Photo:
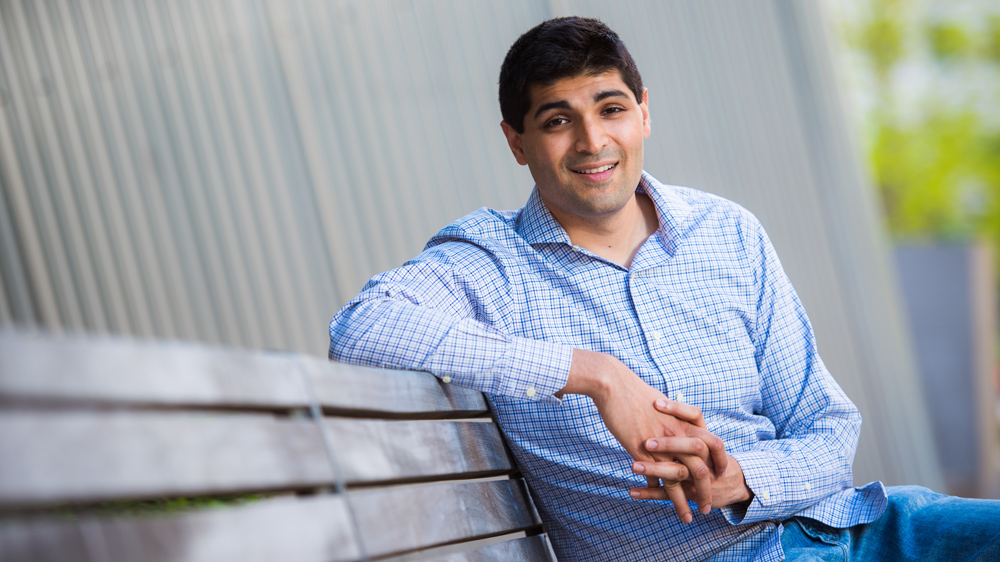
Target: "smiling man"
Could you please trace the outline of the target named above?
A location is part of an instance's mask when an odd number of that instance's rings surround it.
[[[422,253],[399,268],[376,276],[332,319],[330,358],[381,367],[423,370],[486,393],[507,440],[539,504],[539,510],[560,560],[772,560],[791,559],[926,560],[943,553],[949,560],[994,559],[1000,552],[997,503],[949,498],[920,488],[886,489],[878,482],[853,489],[851,467],[861,423],[859,413],[823,366],[808,319],[759,222],[739,205],[693,189],[664,185],[643,171],[643,140],[651,134],[648,97],[636,65],[618,36],[598,20],[564,17],[542,23],[521,36],[509,50],[500,72],[501,127],[517,163],[528,166],[536,186],[520,211],[481,209],[450,224],[430,240]]]

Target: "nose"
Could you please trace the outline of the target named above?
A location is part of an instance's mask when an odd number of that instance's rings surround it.
[[[594,118],[585,118],[578,121],[578,129],[575,147],[578,152],[589,154],[595,154],[600,152],[608,143],[608,136],[603,124],[600,119]]]

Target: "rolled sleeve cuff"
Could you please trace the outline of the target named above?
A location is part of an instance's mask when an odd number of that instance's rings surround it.
[[[562,400],[554,394],[566,386],[572,360],[572,347],[556,343],[519,337],[512,337],[509,361],[503,368],[502,386],[499,390],[501,394],[521,399],[559,404]]]
[[[772,519],[775,506],[779,506],[784,500],[784,486],[781,480],[779,468],[772,453],[765,451],[745,451],[731,453],[742,469],[747,485],[755,496],[748,506],[736,508],[730,507],[722,508],[722,513],[730,524],[737,525],[758,522]]]

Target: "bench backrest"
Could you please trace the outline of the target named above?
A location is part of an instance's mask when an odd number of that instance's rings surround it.
[[[304,356],[211,348],[199,345],[107,339],[43,337],[0,331],[0,560],[212,560],[434,560],[465,561],[554,559],[531,500],[480,393],[451,386],[428,374],[347,366]],[[150,499],[200,498],[221,496],[222,507],[128,516],[126,512]]]

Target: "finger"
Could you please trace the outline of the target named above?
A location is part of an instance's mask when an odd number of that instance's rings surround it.
[[[630,490],[630,496],[635,499],[646,500],[669,501],[674,504],[675,510],[680,520],[685,523],[691,523],[692,517],[687,498],[681,485],[675,482],[671,482],[664,486],[653,488],[648,487],[634,488]]]
[[[664,487],[644,487],[632,488],[629,492],[631,497],[635,499],[661,501],[669,501]]]
[[[688,479],[690,473],[687,467],[683,464],[675,462],[657,462],[653,463],[635,462],[632,466],[633,472],[640,475],[645,475],[650,487],[658,487],[660,484],[659,480],[662,479],[666,481],[682,481]]]
[[[717,436],[706,430],[695,430],[693,434],[687,435],[690,437],[697,437],[703,441],[708,447],[712,461],[712,466],[716,475],[720,475],[724,474],[728,465],[728,455],[726,452],[724,442]]]
[[[702,411],[695,406],[676,401],[664,399],[659,399],[654,402],[654,407],[662,413],[671,415],[680,419],[686,421],[704,429],[707,427],[704,420]]]
[[[712,471],[704,462],[700,457],[693,455],[682,455],[677,459],[686,466],[694,486],[695,492],[694,498],[701,512],[706,514],[711,511],[712,497]]]
[[[647,439],[644,445],[647,451],[654,453],[658,453],[672,455],[679,455],[683,454],[699,456],[707,465],[712,463],[709,447],[700,438],[694,437],[658,437],[656,438]],[[658,457],[661,455],[653,455]]]
[[[679,483],[664,483],[663,489],[665,490],[667,499],[673,503],[679,519],[685,523],[690,523],[693,519],[688,503],[688,499]]]

